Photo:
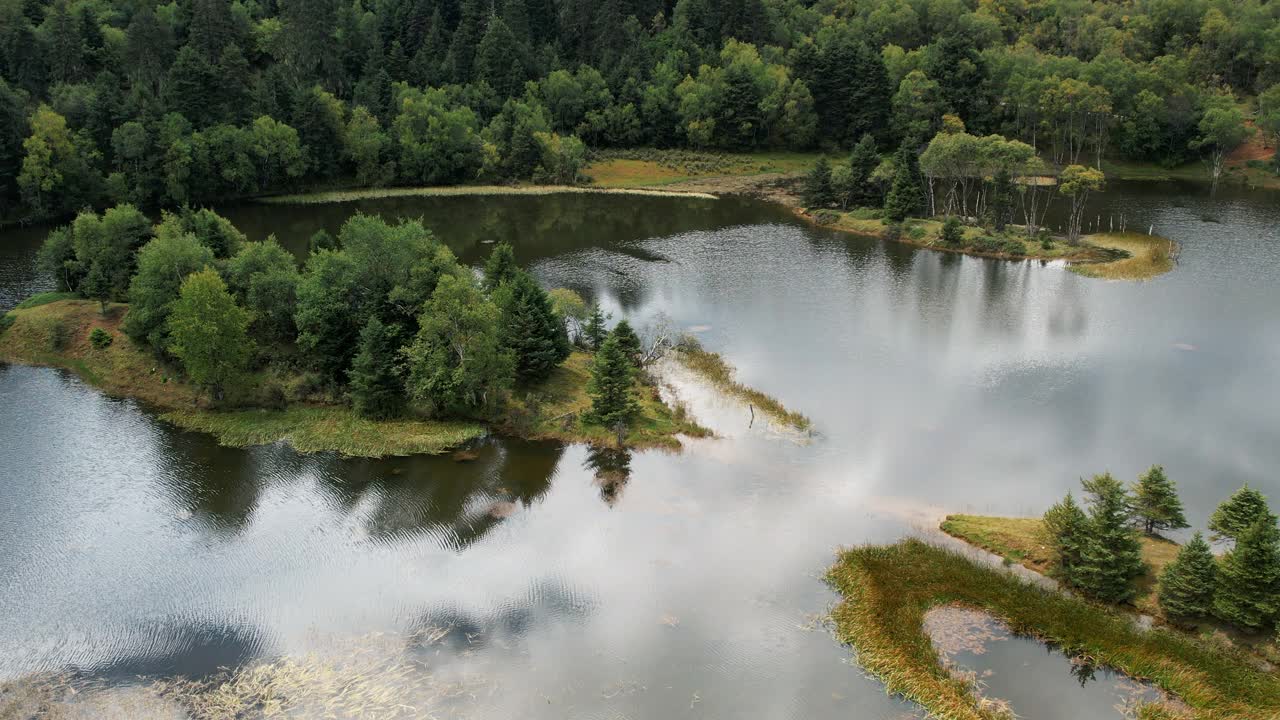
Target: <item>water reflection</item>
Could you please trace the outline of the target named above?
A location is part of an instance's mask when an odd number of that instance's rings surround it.
[[[600,491],[600,497],[611,508],[617,503],[631,476],[631,452],[625,448],[602,447],[588,448],[585,464],[586,468],[591,471]]]

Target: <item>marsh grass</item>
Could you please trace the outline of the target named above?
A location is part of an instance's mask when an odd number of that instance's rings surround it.
[[[249,409],[228,411],[182,410],[163,413],[163,419],[185,429],[209,433],[215,436],[221,444],[234,447],[247,447],[284,441],[302,453],[333,451],[352,457],[379,457],[442,453],[486,434],[485,426],[477,422],[416,419],[377,421],[361,418],[349,408],[342,406],[294,406],[283,410]]]
[[[1178,247],[1174,241],[1163,237],[1132,232],[1091,234],[1085,238],[1086,242],[1111,251],[1119,257],[1105,262],[1076,263],[1071,265],[1071,271],[1089,277],[1120,280],[1144,280],[1164,274],[1173,269]]]
[[[676,356],[682,365],[707,380],[720,390],[761,410],[771,418],[801,432],[809,431],[812,427],[812,422],[807,416],[787,408],[776,398],[735,380],[736,370],[717,353],[706,351],[695,338],[687,337],[682,340],[677,349]]]
[[[967,683],[948,674],[923,627],[924,615],[931,607],[957,605],[984,611],[1007,624],[1013,632],[1039,639],[1094,664],[1114,668],[1138,680],[1149,681],[1184,701],[1200,717],[1222,720],[1253,720],[1280,717],[1280,680],[1238,651],[1211,645],[1166,628],[1140,629],[1128,615],[1060,592],[1037,587],[1005,571],[981,565],[954,552],[910,538],[891,546],[867,546],[843,550],[825,577],[844,600],[831,613],[838,639],[853,646],[860,666],[885,683],[887,690],[924,706],[933,716],[955,720],[991,720],[1000,717],[995,709],[982,706]],[[1157,710],[1147,710],[1149,718],[1161,716]]]
[[[513,186],[463,186],[371,188],[338,190],[309,193],[259,197],[256,202],[268,204],[318,204],[351,202],[361,200],[406,197],[492,196],[529,195],[541,196],[559,194],[623,194],[668,197],[696,197],[704,199],[717,199],[715,195],[706,193],[666,191],[641,188],[614,188],[547,185],[517,185]]]
[[[612,430],[586,421],[592,402],[587,390],[594,356],[582,351],[574,351],[566,361],[554,371],[548,379],[535,385],[516,389],[497,427],[524,437],[588,443],[599,445],[614,445],[618,441]],[[682,446],[677,436],[705,437],[710,435],[710,431],[700,426],[677,404],[667,405],[656,387],[637,381],[634,390],[640,412],[628,429],[623,444],[630,447],[678,449]]]
[[[742,177],[780,173],[800,173],[806,171],[816,163],[819,155],[814,153],[767,152],[751,153],[712,153],[683,150],[633,149],[600,151],[583,170],[594,186],[605,188],[626,188],[655,187],[715,177]]]

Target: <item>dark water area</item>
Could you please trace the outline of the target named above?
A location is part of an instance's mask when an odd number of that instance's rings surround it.
[[[816,621],[834,599],[820,579],[836,545],[891,541],[934,523],[939,512],[1038,513],[1087,475],[1107,469],[1127,480],[1157,462],[1178,482],[1192,523],[1202,526],[1215,504],[1245,481],[1280,499],[1280,282],[1280,203],[1277,195],[1222,189],[1214,199],[1194,185],[1118,185],[1097,201],[1097,214],[1124,213],[1130,229],[1150,227],[1182,244],[1178,268],[1147,283],[1106,282],[1077,276],[1058,263],[986,261],[847,236],[800,224],[781,208],[751,201],[608,196],[414,198],[289,207],[250,205],[221,209],[254,240],[272,234],[298,253],[316,229],[334,231],[356,210],[423,219],[466,262],[479,263],[492,241],[507,239],[545,285],[570,287],[641,326],[664,314],[739,367],[740,378],[812,417],[819,436],[806,442],[750,421],[748,410],[686,382],[676,390],[721,438],[688,442],[685,452],[605,457],[585,447],[488,439],[471,462],[429,457],[358,461],[275,446],[236,450],[166,425],[131,401],[108,398],[64,372],[0,365],[0,680],[64,668],[107,679],[186,674],[350,648],[420,663],[420,676],[469,683],[456,714],[468,717],[901,717],[914,713],[852,667],[850,657]],[[0,300],[7,305],[48,284],[33,268],[36,233],[0,233]]]

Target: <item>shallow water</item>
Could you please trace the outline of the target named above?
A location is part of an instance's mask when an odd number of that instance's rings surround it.
[[[683,382],[678,391],[722,438],[690,442],[685,453],[605,457],[584,447],[490,440],[468,464],[444,457],[370,461],[299,455],[280,445],[239,451],[169,427],[130,401],[107,398],[64,372],[0,366],[0,679],[69,668],[116,686],[140,675],[195,675],[313,653],[412,659],[414,682],[459,682],[472,688],[448,712],[467,717],[898,717],[914,712],[850,666],[850,655],[815,621],[834,599],[819,579],[837,545],[894,540],[943,511],[1037,513],[1088,474],[1107,469],[1126,479],[1158,461],[1179,484],[1193,524],[1243,481],[1280,495],[1273,468],[1280,466],[1280,313],[1280,205],[1275,194],[1221,192],[1214,202],[1194,187],[1124,186],[1098,204],[1183,244],[1178,269],[1149,283],[1110,283],[1076,276],[1059,265],[984,261],[845,236],[798,224],[785,210],[749,201],[604,196],[417,198],[321,206],[243,206],[224,210],[254,240],[272,232],[299,254],[316,228],[335,230],[354,209],[423,218],[466,262],[480,262],[491,241],[507,238],[545,284],[572,287],[641,325],[663,312],[737,365],[742,379],[812,417],[818,436],[807,443],[750,420],[748,410]],[[9,304],[47,283],[31,267],[35,241],[0,234],[0,299]]]

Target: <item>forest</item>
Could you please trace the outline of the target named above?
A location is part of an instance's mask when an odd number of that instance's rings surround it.
[[[948,140],[952,158],[989,136],[1030,146],[1048,174],[1070,165],[1100,165],[1103,156],[1172,166],[1201,157],[1219,172],[1223,156],[1253,132],[1280,136],[1280,5],[1262,0],[874,0],[234,0],[0,0],[0,221],[65,217],[90,206],[178,207],[304,188],[528,181],[572,184],[595,149],[645,147],[730,151],[778,149],[848,152],[868,135],[873,158],[918,158],[951,115],[973,139]],[[970,202],[952,186],[945,199],[929,195],[921,190],[899,195],[894,214],[934,212]]]

